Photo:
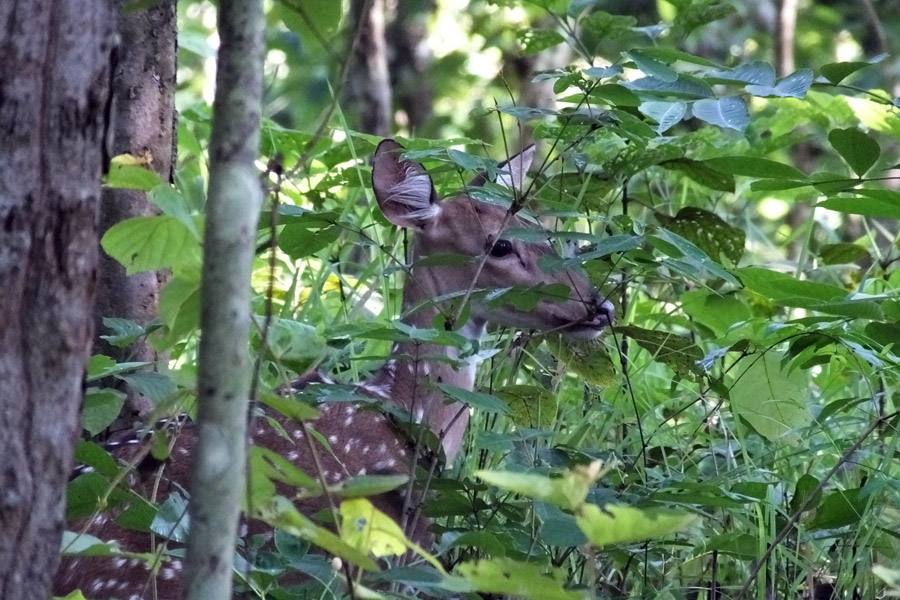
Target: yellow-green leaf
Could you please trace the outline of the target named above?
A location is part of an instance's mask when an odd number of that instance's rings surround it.
[[[565,574],[562,569],[552,568],[532,563],[519,562],[509,559],[496,558],[496,559],[462,563],[454,570],[454,574],[462,577],[481,592],[501,594],[507,597],[519,597],[534,600],[584,600],[586,593],[565,589]]]
[[[592,484],[604,474],[601,461],[596,461],[584,467],[577,467],[564,473],[561,477],[553,478],[535,474],[482,470],[476,472],[476,476],[490,484],[528,497],[548,502],[567,509],[573,510],[582,505]]]
[[[697,517],[684,511],[661,509],[640,509],[626,506],[608,505],[602,508],[595,505],[584,505],[576,516],[576,522],[592,544],[599,546],[636,542],[644,540],[665,537],[689,527],[697,521]]]

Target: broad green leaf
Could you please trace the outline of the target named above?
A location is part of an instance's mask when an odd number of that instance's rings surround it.
[[[735,188],[734,179],[732,175],[712,168],[708,166],[703,162],[684,158],[680,158],[660,163],[661,167],[672,170],[676,170],[681,172],[694,181],[711,189],[726,192],[733,193]]]
[[[880,156],[881,149],[878,143],[869,135],[856,128],[830,130],[828,136],[829,142],[857,175],[861,177],[870,170]]]
[[[714,98],[714,93],[710,85],[703,80],[680,73],[678,79],[674,81],[666,81],[652,77],[645,77],[623,84],[630,89],[641,92],[655,93],[659,96],[671,95],[688,99],[701,98]]]
[[[137,323],[129,319],[120,318],[104,317],[102,320],[104,326],[111,332],[107,335],[98,336],[109,344],[116,347],[123,348],[131,344],[139,337],[145,333],[144,328]]]
[[[807,526],[813,530],[829,530],[859,523],[861,518],[866,512],[866,506],[868,498],[859,487],[854,489],[835,491],[823,497],[812,520]]]
[[[810,179],[813,183],[813,187],[822,194],[831,195],[846,191],[850,191],[861,184],[860,180],[855,178],[849,178],[845,175],[826,172],[816,172],[811,175]]]
[[[784,306],[808,308],[816,304],[843,299],[847,296],[847,292],[842,288],[828,284],[799,280],[790,275],[756,267],[747,267],[737,271],[738,275],[746,288],[767,297]]]
[[[509,409],[504,402],[495,396],[474,391],[447,384],[440,383],[436,385],[441,391],[449,397],[468,406],[490,413],[496,413],[507,414]]]
[[[345,498],[356,498],[374,496],[395,490],[405,485],[409,480],[408,475],[366,475],[360,476],[352,477],[343,481],[332,491],[335,495]]]
[[[828,198],[815,206],[839,212],[882,218],[900,219],[900,194],[892,190],[854,190],[855,196],[843,196]]]
[[[104,183],[106,187],[148,191],[161,184],[160,176],[146,167],[149,159],[133,156],[129,154],[124,154],[113,157]]]
[[[720,336],[724,336],[734,324],[749,320],[752,316],[751,310],[741,299],[738,294],[733,293],[724,295],[704,290],[685,291],[681,296],[682,308],[688,315]]]
[[[565,364],[567,370],[574,373],[591,385],[602,386],[611,385],[616,379],[616,369],[605,345],[600,339],[588,340],[576,340],[566,336],[548,336],[547,341],[551,351],[557,358]]]
[[[653,119],[658,123],[656,130],[658,134],[662,134],[669,129],[682,120],[687,111],[687,104],[682,101],[667,102],[665,101],[648,101],[641,104],[638,108],[640,112]]]
[[[119,474],[119,468],[114,460],[106,450],[96,443],[88,441],[81,441],[76,445],[74,456],[76,462],[93,467],[95,471],[107,477],[113,478]]]
[[[596,461],[586,466],[576,467],[563,473],[561,477],[553,478],[535,474],[503,471],[478,470],[475,475],[487,483],[522,495],[572,510],[583,504],[591,486],[603,474],[602,461]]]
[[[485,531],[466,531],[451,543],[451,547],[470,548],[477,548],[485,551],[488,555],[499,558],[504,557],[506,550],[502,542],[492,533]]]
[[[791,512],[795,512],[800,509],[803,504],[809,502],[806,506],[805,511],[814,510],[819,504],[820,497],[809,500],[821,481],[805,472],[798,480],[795,486],[795,491],[790,503],[790,508]]]
[[[660,229],[653,235],[649,235],[645,238],[655,247],[674,259],[681,259],[694,267],[692,275],[695,279],[719,278],[734,284],[738,283],[732,274],[725,269],[691,241],[667,229]],[[737,240],[723,236],[724,246],[735,253],[738,249]],[[675,266],[674,260],[670,265]]]
[[[555,395],[544,388],[532,385],[510,385],[499,389],[494,393],[508,406],[508,416],[518,427],[539,428],[548,428],[552,426],[557,413],[557,404]]]
[[[152,553],[137,553],[125,551],[116,543],[103,541],[87,533],[78,533],[64,530],[61,545],[63,556],[114,556],[137,559],[151,565],[158,561],[158,557]]]
[[[819,251],[819,255],[824,263],[829,265],[853,263],[869,255],[868,251],[860,245],[847,242],[823,245]]]
[[[278,14],[287,28],[301,36],[305,43],[312,43],[312,39],[330,39],[338,32],[344,12],[344,2],[340,0],[301,0],[303,1],[280,2],[275,5]]]
[[[700,348],[690,340],[670,332],[651,330],[633,326],[622,326],[617,328],[618,332],[634,340],[637,344],[650,353],[654,360],[667,365],[673,369],[679,377],[693,379],[705,373],[698,363],[704,357]]]
[[[604,102],[613,106],[624,107],[635,107],[641,105],[641,100],[637,94],[620,84],[601,84],[591,88],[590,95],[593,98],[598,98]]]
[[[177,492],[169,493],[166,500],[160,507],[152,521],[150,528],[154,533],[166,539],[181,543],[187,542],[189,527],[188,506],[187,499]]]
[[[535,562],[525,563],[503,558],[494,558],[459,564],[454,570],[454,574],[461,576],[481,592],[497,594],[534,600],[585,600],[587,596],[586,592],[565,590],[566,577],[563,569],[549,568]]]
[[[82,411],[82,426],[92,437],[98,434],[111,425],[118,416],[125,402],[125,394],[118,390],[110,388],[88,388],[85,393],[84,404]]]
[[[744,131],[750,122],[750,116],[745,101],[739,97],[732,96],[716,99],[704,99],[694,102],[692,106],[693,116],[714,125],[739,131]]]
[[[278,527],[291,534],[306,540],[328,552],[351,562],[368,571],[378,571],[378,565],[363,552],[345,542],[340,538],[327,530],[317,526],[307,517],[300,513],[289,499],[277,495],[266,505],[253,507],[253,516],[274,527]]]
[[[197,268],[200,263],[200,245],[193,233],[175,218],[167,215],[139,217],[131,218],[113,225],[102,238],[101,245],[106,252],[126,267],[126,273],[130,275],[142,271],[170,268],[176,271],[183,268]]]
[[[147,198],[160,209],[163,213],[176,219],[194,234],[199,240],[200,234],[190,206],[182,194],[174,187],[167,185],[159,185],[151,190]]]
[[[608,505],[601,507],[591,504],[582,506],[576,514],[576,521],[592,545],[603,547],[618,544],[625,544],[666,537],[693,526],[698,520],[696,516],[685,511],[662,509],[640,509],[628,506]]]
[[[852,74],[872,64],[868,62],[858,61],[850,61],[848,62],[842,62],[830,63],[822,66],[820,70],[821,74],[832,83],[836,85]]]
[[[623,56],[633,61],[644,74],[665,82],[675,82],[678,78],[678,73],[667,65],[645,54],[639,50],[633,50],[628,52],[624,52]]]
[[[519,30],[516,34],[517,39],[522,45],[524,54],[535,54],[564,42],[566,41],[558,32],[548,29],[541,29],[529,28]]]
[[[743,255],[746,241],[746,234],[742,229],[728,225],[725,221],[713,213],[697,207],[683,207],[673,218],[658,213],[657,218],[666,229],[677,234],[691,242],[698,247],[709,257],[716,261],[721,261],[723,256],[733,264],[737,264]]]
[[[175,384],[170,377],[162,373],[152,372],[138,372],[127,374],[118,375],[117,377],[123,380],[135,391],[147,397],[155,404],[157,404],[173,394],[177,389]]]
[[[750,84],[770,87],[775,85],[776,79],[774,67],[770,64],[763,61],[754,61],[750,63],[743,64],[731,69],[723,70],[718,70],[710,74],[706,79],[741,82],[746,84]]]
[[[769,441],[798,445],[801,440],[801,429],[806,427],[813,421],[808,405],[810,389],[807,373],[799,369],[789,370],[782,366],[780,355],[770,350],[761,356],[755,356],[745,360],[753,363],[740,373],[731,390],[730,405],[736,416],[746,421],[761,435]]]
[[[340,505],[341,521],[340,538],[361,552],[370,553],[377,557],[394,556],[402,555],[408,550],[412,550],[424,558],[441,573],[446,574],[440,563],[431,555],[411,541],[407,539],[399,525],[382,512],[378,510],[365,498],[344,500]]]
[[[809,69],[801,69],[787,76],[773,86],[757,85],[746,85],[745,90],[749,93],[757,96],[766,97],[791,97],[800,99],[804,98],[810,87],[813,81],[813,72]]]
[[[730,156],[726,157],[716,157],[708,159],[704,162],[709,166],[723,172],[735,175],[753,177],[761,179],[782,179],[807,182],[808,178],[804,173],[792,166],[762,158],[750,156]]]
[[[648,47],[639,49],[640,54],[667,63],[673,63],[677,61],[681,61],[702,66],[717,68],[721,66],[709,60],[683,51],[672,48],[658,47]]]

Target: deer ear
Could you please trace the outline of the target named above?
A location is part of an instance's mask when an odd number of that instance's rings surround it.
[[[536,148],[534,143],[519,153],[498,165],[501,172],[498,176],[496,182],[500,185],[519,190],[523,189],[523,183],[524,177],[530,167],[534,157]],[[473,187],[482,186],[487,180],[484,174],[480,174],[468,183],[468,187]]]
[[[416,229],[423,229],[432,222],[440,211],[439,201],[431,179],[422,165],[418,163],[399,159],[404,149],[400,144],[391,139],[385,139],[377,147],[373,161],[372,183],[376,198],[383,213],[388,220],[399,227],[410,227]]]

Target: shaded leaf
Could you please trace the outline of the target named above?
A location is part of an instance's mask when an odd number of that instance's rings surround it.
[[[713,260],[720,261],[723,256],[736,265],[743,255],[746,241],[746,234],[742,229],[731,226],[714,213],[697,207],[688,206],[681,209],[674,218],[657,213],[657,219],[669,230],[692,242]]]
[[[879,158],[881,150],[878,143],[868,135],[856,128],[848,128],[846,129],[834,129],[829,132],[828,137],[830,143],[856,174],[861,177],[872,167]]]
[[[761,357],[754,357],[750,366],[742,372],[732,388],[730,397],[732,409],[736,415],[750,424],[757,432],[768,440],[795,445],[800,443],[801,435],[799,430],[809,425],[813,420],[807,404],[809,397],[809,381],[805,372],[798,369],[790,371],[782,366],[780,356],[774,352],[767,352]]]
[[[680,158],[660,163],[663,168],[680,171],[694,181],[709,188],[714,190],[733,193],[735,188],[734,178],[730,174],[711,168],[703,162],[684,158]]]
[[[749,125],[750,117],[745,101],[738,97],[725,97],[717,99],[704,99],[694,102],[692,108],[693,116],[716,126],[742,131]]]
[[[634,340],[637,344],[650,353],[653,359],[672,368],[678,376],[691,379],[704,374],[703,369],[697,363],[704,357],[701,349],[689,340],[669,332],[651,330],[633,326],[621,326],[616,330]]]

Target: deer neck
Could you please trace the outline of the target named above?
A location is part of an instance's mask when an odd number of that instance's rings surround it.
[[[379,371],[373,382],[384,390],[388,398],[409,413],[416,422],[425,423],[441,441],[448,463],[456,457],[461,447],[469,417],[469,408],[460,402],[446,402],[444,394],[436,387],[439,383],[470,390],[474,388],[477,361],[475,357],[460,360],[458,347],[408,341],[395,344],[392,350],[392,359]],[[431,329],[440,309],[436,306],[426,302],[443,294],[442,275],[441,269],[414,269],[408,276],[403,297],[404,323],[417,328]],[[474,341],[480,340],[485,331],[485,322],[471,317],[458,333]],[[406,314],[418,306],[423,307]]]

